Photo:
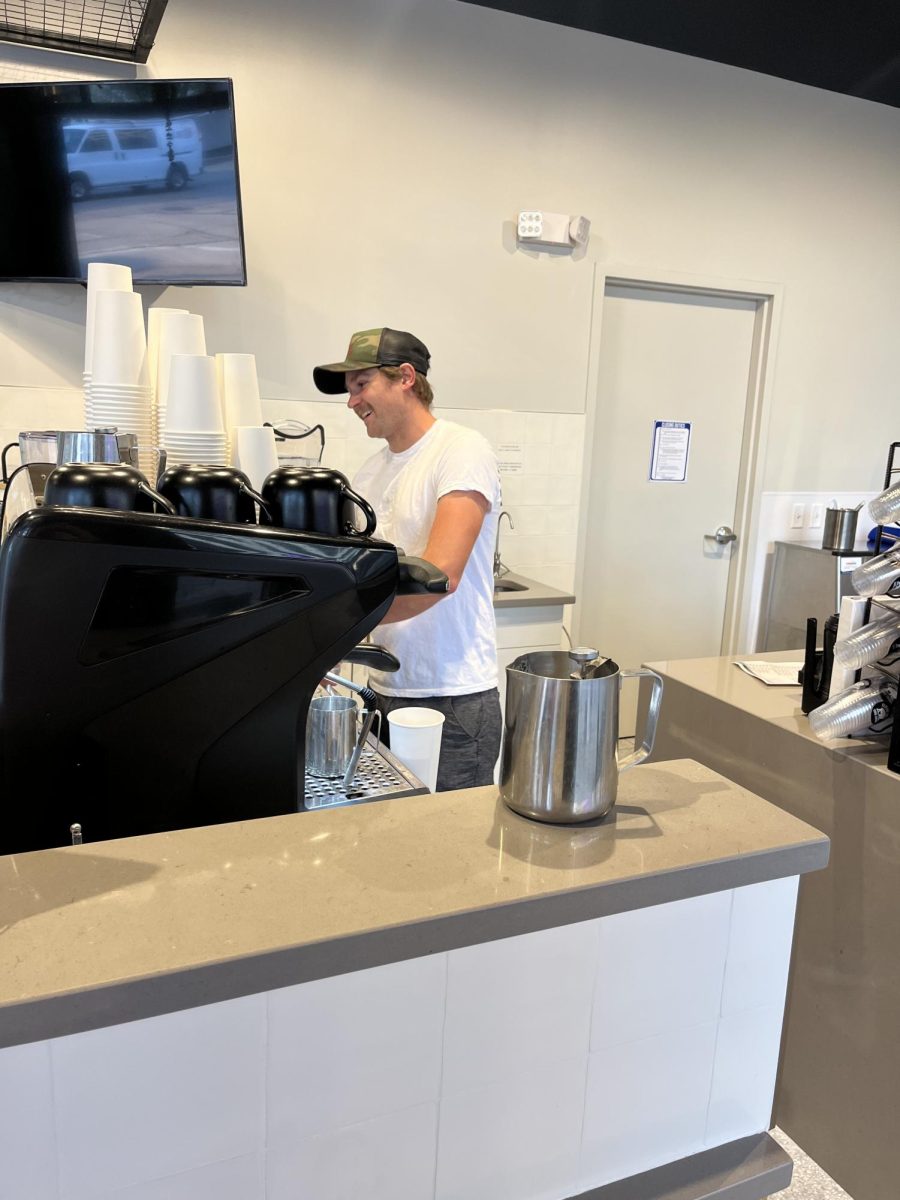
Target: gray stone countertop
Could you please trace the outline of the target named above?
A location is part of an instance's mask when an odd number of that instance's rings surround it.
[[[615,816],[583,826],[546,826],[508,811],[494,786],[0,857],[0,1047],[39,1040],[179,1010],[284,986],[820,868],[828,861],[828,840],[815,829],[695,762],[684,760],[640,767],[621,776]]]
[[[509,591],[495,589],[494,602],[495,610],[518,607],[561,606],[575,603],[576,599],[574,594],[556,589],[538,581],[511,572],[502,576],[498,582],[500,588],[512,586]]]
[[[900,777],[887,769],[886,760],[888,742],[885,737],[854,738],[837,738],[824,742],[815,736],[801,708],[802,689],[799,683],[795,686],[769,686],[735,666],[738,661],[803,662],[804,653],[801,649],[706,658],[660,661],[645,664],[663,677],[720,701],[724,705],[762,720],[813,745],[825,754],[844,757],[883,774],[893,781],[900,781]]]

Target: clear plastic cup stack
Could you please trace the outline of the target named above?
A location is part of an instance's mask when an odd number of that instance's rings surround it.
[[[894,582],[900,578],[900,542],[885,552],[867,560],[853,570],[851,577],[853,587],[858,595],[868,597],[886,594]]]
[[[900,614],[892,613],[869,623],[847,637],[834,643],[834,664],[848,670],[857,670],[869,664],[876,663],[887,655],[893,644],[900,636]]]
[[[892,723],[893,709],[897,696],[897,684],[887,679],[876,681],[866,679],[852,686],[811,711],[809,715],[810,728],[816,737],[824,741],[859,734],[871,728],[873,732],[888,732]]]
[[[900,513],[900,484],[895,484],[869,502],[869,512],[874,521],[878,524],[887,524]]]

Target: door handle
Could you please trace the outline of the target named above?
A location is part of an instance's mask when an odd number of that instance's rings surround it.
[[[729,526],[723,525],[716,530],[714,534],[708,534],[704,535],[705,539],[715,540],[719,545],[726,545],[737,540],[737,536]]]

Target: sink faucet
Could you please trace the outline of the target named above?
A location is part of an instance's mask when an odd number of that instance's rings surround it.
[[[509,568],[504,565],[501,560],[500,549],[500,530],[503,517],[508,518],[510,530],[515,528],[510,512],[502,509],[498,518],[496,539],[493,560],[493,573],[495,580],[508,572]]]

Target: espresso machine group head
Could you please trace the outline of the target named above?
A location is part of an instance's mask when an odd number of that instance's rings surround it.
[[[0,550],[0,854],[71,844],[71,826],[80,824],[85,842],[294,812],[303,810],[304,734],[309,701],[320,679],[378,624],[398,592],[447,591],[447,578],[429,564],[403,557],[393,545],[362,536],[331,537],[265,526],[228,524],[153,513],[46,507],[32,509],[15,522]]]

